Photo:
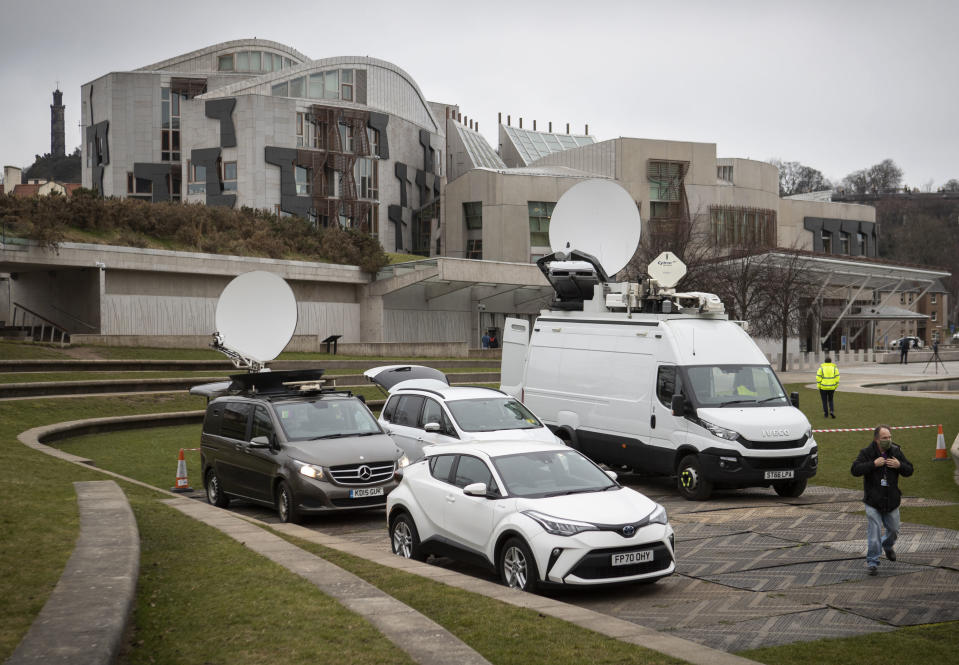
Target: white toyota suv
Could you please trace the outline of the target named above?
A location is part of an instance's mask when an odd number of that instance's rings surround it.
[[[664,507],[639,493],[616,482],[614,472],[605,472],[578,451],[561,444],[499,440],[426,447],[426,458],[397,471],[401,483],[387,497],[388,525],[392,551],[399,556],[422,560],[431,554],[453,557],[495,569],[505,585],[532,592],[543,586],[582,586],[654,581],[675,572],[674,535]]]
[[[395,365],[373,368],[363,373],[368,379],[390,394],[379,417],[379,422],[411,461],[422,458],[424,446],[482,440],[526,440],[563,444],[543,423],[518,400],[496,389],[484,387],[450,386],[445,375],[437,369],[414,365]]]

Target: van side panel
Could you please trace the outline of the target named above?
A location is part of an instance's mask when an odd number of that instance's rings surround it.
[[[648,437],[648,405],[654,381],[653,342],[651,335],[638,336],[633,326],[592,326],[588,324],[554,324],[540,322],[535,326],[528,357],[525,392],[525,403],[549,425],[560,425],[559,412],[572,412],[578,416],[577,438],[581,449],[594,460],[615,464],[635,464],[641,446]]]

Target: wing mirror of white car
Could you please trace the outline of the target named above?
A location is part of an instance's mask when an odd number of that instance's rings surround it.
[[[424,430],[427,432],[437,432],[441,431],[441,425],[436,422],[429,422],[424,425]]]
[[[616,481],[618,477],[618,475],[615,471],[609,470],[605,470],[606,475],[610,477],[612,480]]]
[[[487,497],[487,484],[480,482],[467,485],[462,489],[465,495],[478,497]]]
[[[267,448],[270,446],[270,442],[269,437],[260,435],[250,440],[248,447],[253,448]]]

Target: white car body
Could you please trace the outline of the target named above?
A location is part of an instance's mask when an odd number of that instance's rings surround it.
[[[496,389],[481,387],[449,386],[441,372],[426,367],[396,365],[373,368],[363,373],[369,380],[389,390],[389,399],[379,415],[379,422],[411,460],[421,459],[425,446],[458,443],[470,441],[527,440],[548,443],[563,443],[549,429],[531,413],[526,420],[516,420],[523,428],[500,427],[501,423],[476,421],[468,423],[457,417],[456,410],[466,404],[495,401],[528,411],[518,400]],[[402,396],[414,396],[423,400],[416,413],[397,413]],[[410,372],[431,378],[414,378],[393,383],[383,376],[397,372]],[[429,427],[433,422],[439,427]]]
[[[427,447],[426,458],[403,469],[401,484],[388,495],[387,513],[394,553],[402,549],[395,540],[394,527],[402,514],[410,515],[415,525],[415,550],[405,555],[420,558],[431,552],[493,566],[502,576],[504,546],[520,538],[528,547],[535,561],[534,589],[542,584],[580,586],[655,580],[675,571],[674,536],[663,508],[645,496],[610,479],[616,475],[601,470],[581,454],[561,444],[500,440]],[[501,461],[509,457],[527,463],[538,456],[544,460],[562,460],[568,469],[589,469],[588,480],[603,477],[607,491],[588,490],[560,496],[526,496],[532,489],[511,493],[496,464],[513,469],[512,487],[518,488],[524,476],[514,474],[518,464]],[[568,535],[550,532],[527,511],[554,518],[556,522],[592,525],[591,529]],[[481,469],[476,460],[484,464],[491,478],[485,484],[473,483]],[[617,555],[620,561],[648,557],[649,561],[615,566],[612,562]],[[432,469],[446,469],[446,464],[452,464],[445,478],[435,478]],[[463,470],[469,457],[471,472]]]

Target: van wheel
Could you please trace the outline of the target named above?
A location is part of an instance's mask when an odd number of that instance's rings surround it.
[[[276,509],[281,522],[286,523],[298,523],[300,520],[300,515],[296,508],[295,498],[288,484],[284,481],[280,481],[276,493]]]
[[[504,545],[499,558],[499,571],[501,579],[506,586],[528,592],[535,592],[538,586],[538,578],[535,560],[529,548],[521,538],[512,537]]]
[[[702,476],[701,467],[698,458],[694,455],[688,455],[682,459],[677,470],[677,486],[682,496],[688,500],[702,501],[708,499],[712,492],[713,484]]]
[[[207,499],[210,504],[220,508],[224,508],[228,507],[230,500],[228,496],[223,493],[219,479],[213,467],[207,470],[204,483],[206,490]]]
[[[574,450],[578,450],[579,448],[575,440],[573,435],[566,429],[562,429],[555,433],[555,434],[565,445]]]
[[[774,483],[773,487],[778,496],[793,498],[801,496],[804,492],[807,486],[807,479],[798,479],[793,481]]]

